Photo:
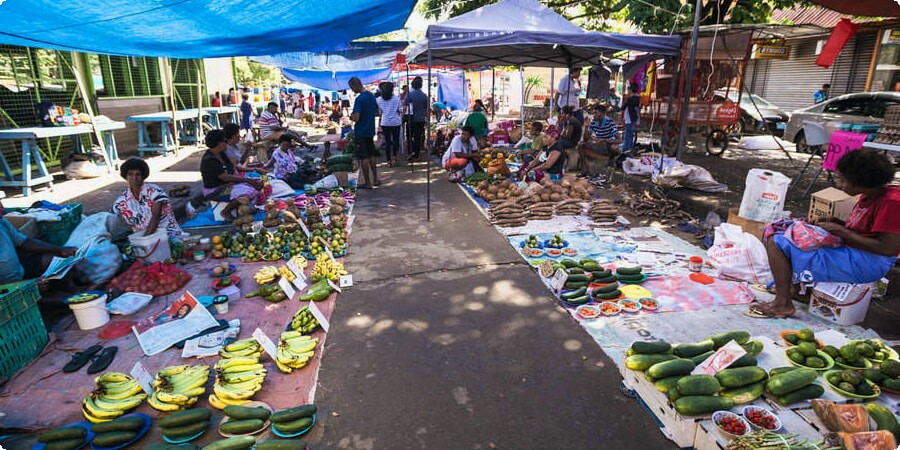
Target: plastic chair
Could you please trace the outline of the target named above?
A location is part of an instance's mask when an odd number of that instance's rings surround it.
[[[824,156],[827,151],[827,146],[829,142],[829,137],[823,125],[812,121],[804,121],[803,126],[804,136],[807,144],[811,150],[811,154],[802,170],[792,182],[791,187],[797,186],[808,169],[813,159],[818,156],[824,160]],[[807,197],[813,185],[823,170],[820,166],[814,176],[806,190],[804,191],[803,198]]]

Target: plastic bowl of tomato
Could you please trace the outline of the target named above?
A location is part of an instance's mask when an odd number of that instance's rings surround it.
[[[738,437],[748,433],[751,431],[751,427],[745,419],[738,415],[729,411],[717,411],[712,414],[712,420],[718,429],[727,435],[734,437]]]
[[[601,315],[599,308],[593,305],[582,305],[576,308],[576,313],[581,317],[585,319],[595,319]]]
[[[613,302],[602,302],[600,305],[600,311],[603,315],[610,316],[618,315],[621,311],[621,307],[617,303]]]
[[[771,411],[765,408],[749,405],[751,406],[745,406],[742,410],[742,415],[753,427],[773,432],[781,431],[782,424],[779,418]]]
[[[637,301],[629,299],[623,299],[618,301],[618,304],[623,311],[630,313],[635,313],[641,310],[641,305]]]
[[[649,311],[656,311],[659,307],[659,301],[653,298],[649,297],[642,297],[638,301],[643,309]]]

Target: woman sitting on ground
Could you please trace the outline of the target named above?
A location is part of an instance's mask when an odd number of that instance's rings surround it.
[[[544,135],[543,140],[543,147],[538,157],[525,167],[524,172],[526,175],[530,172],[536,173],[531,179],[541,178],[537,175],[543,174],[548,175],[551,181],[561,181],[566,164],[567,158],[563,144],[551,135]]]
[[[450,174],[450,181],[460,181],[466,177],[472,175],[475,171],[475,163],[479,158],[477,141],[474,136],[475,132],[472,126],[463,126],[460,134],[454,137],[442,158],[442,165]]]
[[[298,171],[300,164],[294,153],[293,140],[289,135],[284,135],[279,138],[279,143],[275,148],[273,152],[272,157],[265,165],[265,169],[272,169],[272,176],[285,182],[294,189],[302,189],[304,184],[299,177]]]
[[[795,311],[791,298],[797,294],[798,283],[828,282],[867,283],[877,281],[889,271],[900,252],[900,187],[887,185],[894,179],[895,167],[888,157],[873,149],[862,149],[846,153],[837,163],[841,189],[850,196],[861,195],[845,223],[830,217],[818,221],[817,225],[843,241],[839,247],[824,247],[808,251],[801,250],[783,234],[775,233],[764,242],[775,283],[775,298],[771,303],[752,305],[746,314],[752,317],[787,317],[793,315]]]
[[[143,231],[147,236],[156,232],[158,228],[164,229],[169,236],[180,236],[182,231],[175,218],[168,196],[165,191],[155,184],[145,183],[150,171],[148,164],[142,159],[133,157],[123,163],[120,170],[120,176],[128,182],[128,188],[115,200],[111,211],[121,217],[131,228],[133,232]]]
[[[202,157],[200,168],[203,185],[203,193],[206,198],[224,196],[230,201],[221,213],[225,221],[231,221],[237,216],[231,212],[239,205],[239,199],[243,197],[248,198],[252,203],[258,196],[263,184],[261,180],[242,177],[235,174],[235,167],[225,155],[226,146],[224,130],[213,130],[206,134],[206,144],[209,148]]]
[[[229,123],[224,126],[224,129],[226,141],[226,148],[225,155],[233,165],[236,171],[243,172],[252,172],[254,169],[243,164],[246,158],[245,152],[241,148],[240,142],[241,140],[239,124]]]

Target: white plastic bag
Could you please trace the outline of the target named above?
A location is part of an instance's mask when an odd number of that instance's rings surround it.
[[[67,178],[72,180],[92,178],[96,178],[104,175],[104,170],[96,164],[90,161],[73,161],[65,167],[64,172]]]
[[[102,284],[111,280],[118,270],[122,261],[121,253],[116,245],[111,242],[111,237],[108,225],[115,222],[110,216],[116,217],[111,214],[103,212],[94,214],[83,219],[73,232],[65,245],[78,248],[89,239],[95,239],[86,254],[85,259],[76,264],[73,268],[76,278],[80,281],[90,284]]]
[[[282,180],[278,179],[270,178],[269,183],[272,188],[272,192],[269,196],[269,198],[278,198],[291,196],[291,197],[295,195],[295,190]]]
[[[707,252],[708,259],[719,268],[720,275],[757,284],[769,284],[772,280],[772,276],[765,247],[763,243],[753,235],[745,232],[737,225],[724,223],[715,228],[714,244]]]
[[[339,185],[338,179],[333,175],[329,175],[316,182],[313,186],[317,189],[330,189],[338,187]]]
[[[136,313],[148,304],[153,298],[153,296],[149,294],[126,292],[108,304],[107,307],[110,313],[120,315],[130,315]]]
[[[788,177],[778,172],[761,169],[752,169],[748,172],[743,196],[739,211],[739,216],[746,219],[769,223],[778,220],[782,217],[786,193],[791,181]]]

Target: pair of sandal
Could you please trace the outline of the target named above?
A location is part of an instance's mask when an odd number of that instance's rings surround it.
[[[111,363],[117,354],[118,348],[117,346],[104,347],[100,345],[94,345],[82,351],[74,353],[71,360],[63,367],[63,372],[68,373],[72,373],[78,371],[89,362],[92,362],[87,371],[88,375],[100,372],[106,369]]]

